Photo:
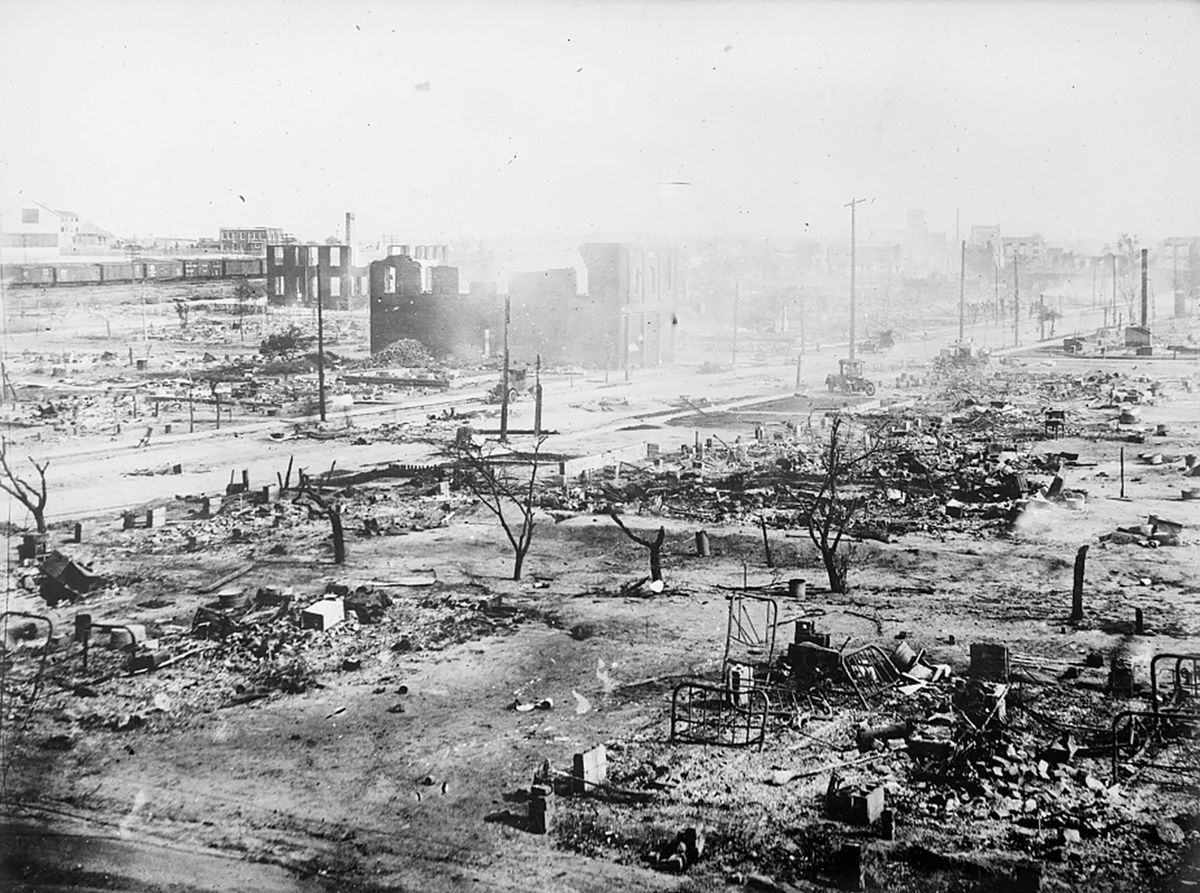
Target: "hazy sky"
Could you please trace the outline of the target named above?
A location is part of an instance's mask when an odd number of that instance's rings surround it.
[[[1010,234],[1037,230],[1052,238],[1200,234],[1200,3],[1174,2],[798,2],[488,3],[279,0],[120,2],[116,0],[0,0],[0,192],[71,209],[113,232],[214,237],[220,225],[271,224],[312,239],[336,234],[346,210],[354,210],[363,241],[390,232],[412,242],[465,236],[572,241],[585,237],[846,236],[850,197],[875,197],[859,211],[862,227],[902,226],[905,208],[925,208],[931,227],[953,234],[956,207],[969,223],[998,223]]]

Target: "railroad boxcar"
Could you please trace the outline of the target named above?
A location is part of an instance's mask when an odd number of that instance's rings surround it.
[[[21,265],[16,268],[17,274],[15,284],[24,285],[37,285],[50,286],[55,284],[56,276],[56,270],[53,266],[31,265]]]
[[[55,284],[59,285],[76,284],[97,284],[101,283],[100,267],[96,264],[71,264],[56,266],[55,271]]]
[[[257,259],[225,259],[223,264],[225,278],[243,278],[260,276],[261,261]]]
[[[185,260],[183,276],[186,279],[203,279],[220,278],[221,272],[221,260]]]
[[[100,282],[107,283],[130,282],[135,281],[135,264],[129,262],[119,263],[103,263],[99,265],[100,271]]]
[[[181,261],[160,259],[144,263],[144,274],[147,279],[158,281],[167,281],[182,278],[183,266]]]

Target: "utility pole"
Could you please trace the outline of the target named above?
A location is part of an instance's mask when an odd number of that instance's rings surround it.
[[[505,304],[503,338],[502,396],[501,409],[500,442],[507,443],[508,437],[509,383],[509,366],[510,360],[509,343],[510,297],[505,295]]]
[[[852,364],[855,360],[856,344],[855,316],[856,312],[855,300],[856,296],[856,204],[865,202],[867,199],[853,199],[844,207],[849,207],[851,211],[851,247],[850,270],[850,314],[849,337],[849,360]]]
[[[543,397],[543,392],[540,380],[540,368],[541,364],[540,353],[536,355],[535,376],[535,408],[534,427],[535,437],[541,437]]]
[[[1141,252],[1141,327],[1148,327],[1148,249],[1142,247]]]
[[[318,391],[319,417],[321,422],[326,422],[326,395],[324,357],[323,324],[323,290],[318,257],[317,276],[317,335],[318,357]]]
[[[1179,294],[1178,271],[1178,242],[1172,242],[1173,266],[1173,314],[1177,318],[1186,315],[1180,311],[1182,306]]]
[[[732,354],[731,365],[736,367],[737,357],[738,316],[740,296],[740,279],[735,278],[735,291],[733,305],[732,338]]]
[[[964,342],[964,324],[965,302],[965,269],[966,241],[962,239],[961,244],[960,271],[960,289],[958,341],[960,345]]]
[[[1112,318],[1113,325],[1117,325],[1117,257],[1115,252],[1110,256],[1111,260],[1112,297],[1111,295]]]
[[[1000,303],[999,288],[1000,266],[997,258],[993,254],[994,268],[994,318],[996,322],[1000,322]]]
[[[1020,311],[1019,298],[1019,252],[1018,247],[1014,245],[1013,253],[1014,271],[1014,347],[1019,346],[1019,327],[1020,319],[1019,315]]]
[[[804,354],[804,338],[805,334],[804,315],[804,294],[802,286],[798,298],[799,330],[799,347],[797,355],[796,368],[796,379],[795,390],[798,394],[802,387],[802,362]]]

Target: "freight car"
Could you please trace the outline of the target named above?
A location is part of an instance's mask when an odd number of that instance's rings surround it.
[[[143,274],[146,279],[157,281],[168,281],[183,278],[183,262],[179,260],[157,260],[143,262]]]
[[[80,264],[76,265],[61,265],[54,267],[53,285],[90,284],[98,284],[102,281],[100,267],[97,265]]]
[[[100,274],[100,282],[105,283],[127,283],[135,281],[135,268],[139,268],[143,265],[130,262],[112,262],[99,264]],[[136,272],[141,273],[140,269]]]
[[[145,281],[211,280],[235,278],[262,278],[265,274],[265,260],[260,258],[241,258],[235,259],[206,258],[202,259],[158,259],[151,261],[47,264],[0,264],[0,281],[6,287],[34,286],[43,288],[60,286],[129,283]]]

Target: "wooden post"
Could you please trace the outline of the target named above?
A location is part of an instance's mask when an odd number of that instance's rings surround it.
[[[536,438],[541,436],[543,397],[542,386],[540,382],[540,352],[536,358],[535,385],[535,406],[534,429]]]
[[[762,533],[766,563],[768,568],[774,568],[774,565],[768,538],[765,515],[760,515],[759,517]]]
[[[1074,583],[1072,601],[1072,610],[1070,620],[1073,624],[1083,621],[1083,589],[1086,558],[1089,546],[1085,545],[1080,547],[1077,553],[1074,566]]]
[[[1140,608],[1135,608],[1135,635],[1144,635],[1145,630],[1143,609],[1139,607]]]
[[[1120,450],[1120,498],[1125,499],[1125,464],[1124,449],[1123,446]]]
[[[510,357],[509,348],[510,296],[505,296],[505,302],[503,359],[502,378],[502,391],[500,433],[499,439],[503,444],[508,442],[509,392],[509,367]]]

